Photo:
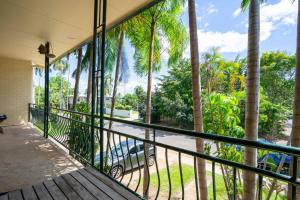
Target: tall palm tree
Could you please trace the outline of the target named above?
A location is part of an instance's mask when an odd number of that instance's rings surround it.
[[[197,31],[197,26],[195,6],[195,0],[188,0],[189,27],[190,41],[191,64],[192,74],[192,86],[193,106],[194,126],[194,130],[198,132],[203,132],[202,104],[201,97],[201,82],[199,62],[198,40]],[[200,196],[201,200],[205,200],[208,199],[208,195],[206,175],[206,164],[204,159],[199,159],[198,157],[197,162],[197,170],[199,182],[200,190]],[[197,152],[204,152],[204,143],[203,139],[197,138],[196,141],[196,148]]]
[[[183,0],[167,0],[158,4],[132,19],[130,23],[132,23],[131,27],[130,40],[131,44],[135,47],[134,57],[135,61],[135,71],[139,76],[148,75],[147,88],[146,107],[145,122],[149,124],[151,123],[151,101],[152,79],[152,72],[160,70],[161,63],[162,45],[160,41],[164,37],[170,45],[168,50],[169,56],[168,63],[176,62],[184,50],[187,36],[184,25],[179,21],[178,16],[182,13],[183,7]],[[143,192],[146,199],[148,196],[148,192],[149,172],[146,164],[144,170]],[[144,147],[145,149],[145,158],[147,163],[149,144],[146,143]],[[149,130],[146,129],[144,138],[149,139]]]
[[[79,85],[81,72],[82,56],[82,47],[80,47],[77,51],[77,66],[74,72],[73,71],[73,75],[75,71],[75,83],[73,97],[72,109],[76,109],[75,108],[77,101],[79,90]]]
[[[87,61],[88,60],[87,64],[88,72],[88,77],[87,94],[87,100],[88,104],[91,104],[92,88],[92,78],[93,74],[92,69],[92,61],[93,57],[92,56],[93,52],[93,48],[92,43],[89,43],[88,45],[88,49],[86,55],[83,59],[84,61],[86,57]]]
[[[82,57],[81,65],[81,69],[80,73],[84,72],[83,71],[87,72],[88,78],[87,84],[86,99],[87,103],[89,104],[91,103],[92,87],[92,54],[93,49],[92,44],[91,42],[86,45],[86,49],[85,53]],[[76,72],[77,74],[77,70],[73,72],[73,77]]]
[[[259,57],[260,31],[260,4],[262,0],[243,0],[241,6],[244,11],[249,6],[249,12],[248,43],[247,66],[247,93],[246,97],[245,130],[245,136],[247,140],[257,140],[258,134],[259,101],[260,75],[260,61]],[[243,183],[244,191],[243,199],[248,200],[252,200],[256,199],[256,176],[254,172],[244,171],[243,175],[244,185]],[[253,148],[245,147],[245,164],[251,166],[256,167],[257,163],[257,149]]]
[[[68,60],[65,56],[64,58],[58,60],[54,63],[53,67],[54,69],[59,71],[61,77],[62,76],[63,76],[69,68],[69,65]],[[62,110],[64,103],[64,98],[62,88],[62,80],[64,79],[61,79],[60,85],[61,91],[61,96],[60,107]]]
[[[71,69],[69,61],[70,57],[70,54],[67,54],[66,58],[66,62],[69,67],[68,68],[67,82],[69,85],[70,81],[70,67]],[[70,91],[70,87],[68,87],[67,94],[67,99],[66,97],[67,101],[66,108],[68,111],[69,107],[69,99]]]
[[[115,65],[115,75],[114,80],[112,97],[111,104],[110,117],[112,117],[114,116],[114,112],[116,99],[119,82],[121,81],[128,69],[128,64],[126,58],[126,56],[124,56],[124,48],[123,50],[124,45],[125,33],[127,28],[127,24],[123,24],[114,30],[114,32],[111,37],[115,37],[115,38],[117,41],[117,50],[116,54],[117,54],[116,58],[117,58]],[[113,123],[112,119],[109,123],[109,130],[110,128],[111,130]]]
[[[293,120],[291,136],[291,145],[293,146],[300,147],[300,96],[300,0],[298,0],[298,12],[297,27],[297,31],[296,60],[296,64],[295,85],[295,90],[294,103],[293,116]],[[300,189],[298,185],[297,190],[296,199],[300,199]],[[292,199],[291,185],[289,185],[289,190],[288,195],[289,193],[288,199]],[[298,167],[298,175],[300,171],[300,167]],[[299,163],[299,159],[298,162],[298,166],[300,166]],[[291,173],[292,171],[292,166],[291,168]]]
[[[35,75],[38,76],[38,95],[37,102],[38,100],[37,104],[39,107],[40,103],[40,80],[42,76],[43,72],[44,71],[40,68],[36,67],[35,70]]]
[[[123,24],[116,28],[107,35],[107,40],[111,42],[109,42],[111,47],[116,49],[118,50],[113,52],[117,55],[110,58],[116,59],[116,62],[112,61],[111,62],[115,64],[115,68],[114,71],[115,71],[113,87],[112,95],[110,112],[110,116],[111,118],[114,116],[114,112],[118,87],[120,81],[126,81],[126,78],[123,78],[127,75],[128,69],[129,69],[127,60],[124,52],[124,47],[125,31],[126,33],[128,26],[125,24]],[[107,154],[109,151],[110,137],[111,133],[107,132],[107,143],[106,150]],[[109,122],[109,129],[112,129],[113,121],[111,120]]]
[[[205,86],[206,84],[207,95],[210,95],[218,81],[218,77],[222,74],[221,70],[219,70],[219,66],[223,63],[220,62],[224,60],[221,59],[221,56],[218,51],[218,48],[214,48],[216,47],[212,48],[211,53],[209,52],[203,54],[203,63],[202,65],[206,72],[206,81]]]
[[[116,42],[108,35],[106,42],[106,46],[105,57],[106,57],[105,62],[105,68],[106,66],[105,75],[105,85],[108,86],[109,82],[110,81],[106,81],[109,79],[115,63],[116,55]],[[84,71],[88,73],[87,93],[87,101],[90,105],[91,101],[92,87],[92,52],[93,48],[92,47],[92,43],[88,43],[87,45],[87,49],[82,59],[81,66],[81,72]],[[107,88],[109,87],[104,87]]]

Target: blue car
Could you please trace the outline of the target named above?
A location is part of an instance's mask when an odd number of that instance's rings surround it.
[[[283,156],[285,156],[285,160],[284,160],[282,168],[280,172],[280,173],[288,175],[289,173],[289,169],[292,158],[291,156],[283,154],[284,153],[269,153],[265,155],[258,159],[258,166],[259,168],[269,170],[276,171],[279,166],[281,161],[283,158]]]
[[[288,175],[289,173],[289,168],[292,158],[291,156],[283,154],[284,153],[268,153],[257,159],[258,167],[258,168],[263,169],[269,170],[276,171],[279,166],[283,156],[286,156],[281,170],[280,173]],[[268,144],[272,144],[272,142],[265,139],[259,139],[258,141]],[[241,151],[241,146],[239,145],[235,145],[235,149],[238,151]],[[226,144],[227,147],[231,146],[230,144]]]

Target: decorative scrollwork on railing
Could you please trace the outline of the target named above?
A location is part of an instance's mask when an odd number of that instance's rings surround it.
[[[44,107],[39,106],[35,105],[30,104],[32,105],[29,106],[30,116],[31,122],[37,127],[41,130],[45,129],[44,128]]]
[[[300,185],[300,181],[297,175],[298,164],[297,160],[300,154],[300,148],[287,147],[258,141],[252,141],[213,134],[198,133],[185,130],[141,123],[112,118],[104,117],[103,135],[101,135],[98,115],[95,120],[95,133],[91,134],[91,115],[83,113],[51,108],[49,115],[49,135],[70,150],[70,154],[83,163],[90,163],[94,153],[94,167],[100,169],[100,164],[103,164],[103,173],[139,195],[147,199],[199,199],[202,181],[198,176],[206,173],[209,199],[214,199],[226,198],[232,200],[242,198],[242,173],[249,171],[256,174],[258,178],[257,189],[258,199],[262,199],[262,195],[267,193],[274,180],[280,190],[278,195],[284,196],[288,184],[292,184],[294,188]],[[258,152],[257,160],[258,166],[244,165],[243,156],[246,147],[256,148]],[[32,105],[30,111],[32,123],[39,127],[43,124],[43,109]],[[209,147],[203,152],[198,151],[195,144],[201,138]],[[278,169],[276,158],[280,159],[285,158],[282,169]],[[109,121],[113,121],[113,128],[108,128]],[[103,152],[99,151],[99,145],[103,143]],[[206,166],[201,164],[201,160],[206,162]],[[95,152],[91,153],[93,144]],[[100,157],[101,153],[103,158],[102,163]],[[290,174],[291,168],[295,170]],[[145,132],[149,134],[146,138]],[[94,140],[91,139],[94,134]]]

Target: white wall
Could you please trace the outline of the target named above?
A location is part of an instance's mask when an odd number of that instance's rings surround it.
[[[26,61],[10,59],[6,58],[0,58],[0,115],[5,114],[8,116],[8,120],[0,125],[12,125],[23,124],[27,122],[28,110],[28,103],[32,102],[32,79],[33,69],[30,61]]]

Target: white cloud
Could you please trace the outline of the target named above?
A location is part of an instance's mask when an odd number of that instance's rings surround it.
[[[261,21],[264,22],[270,22],[277,23],[281,24],[292,25],[296,24],[297,16],[297,2],[296,0],[293,4],[291,0],[280,0],[278,3],[274,4],[263,4],[261,8]]]
[[[210,3],[207,8],[206,11],[207,9],[207,14],[209,15],[215,13],[219,12],[218,11],[218,10],[215,6],[214,4]]]
[[[202,30],[198,30],[199,50],[200,52],[204,52],[208,50],[213,47],[218,47],[220,48],[220,52],[241,52],[247,49],[247,34],[243,34],[238,32],[231,31],[227,32],[206,32]]]
[[[198,21],[201,21],[202,19],[202,17],[200,16],[198,16],[196,17]]]
[[[263,4],[261,8],[261,40],[265,40],[269,38],[271,36],[272,32],[282,25],[294,25],[296,24],[297,16],[297,5],[296,1],[294,4],[289,0],[280,0],[278,3],[274,4]]]
[[[239,8],[237,9],[236,9],[232,15],[234,17],[236,17],[240,15],[242,10]]]
[[[297,18],[297,3],[292,4],[290,0],[281,0],[277,3],[273,4],[263,4],[261,8],[261,31],[260,40],[263,41],[269,39],[272,34],[279,26],[284,25],[295,25]],[[244,52],[247,48],[247,33],[241,33],[236,31],[220,32],[207,31],[201,29],[198,30],[199,46],[199,51],[204,52],[208,50],[213,47],[219,47],[221,52],[233,53]],[[234,10],[233,16],[236,17],[241,13],[241,9]],[[248,23],[245,23],[246,30],[247,32]]]
[[[269,38],[274,30],[276,30],[279,26],[284,25],[294,25],[296,24],[297,16],[297,7],[298,2],[292,3],[292,1],[290,0],[278,0],[280,1],[274,4],[263,4],[261,7],[260,13],[261,17],[261,40],[265,40]],[[239,7],[238,9],[234,11],[233,16],[236,17],[241,14],[241,10]],[[245,26],[248,27],[248,23],[246,20]]]

